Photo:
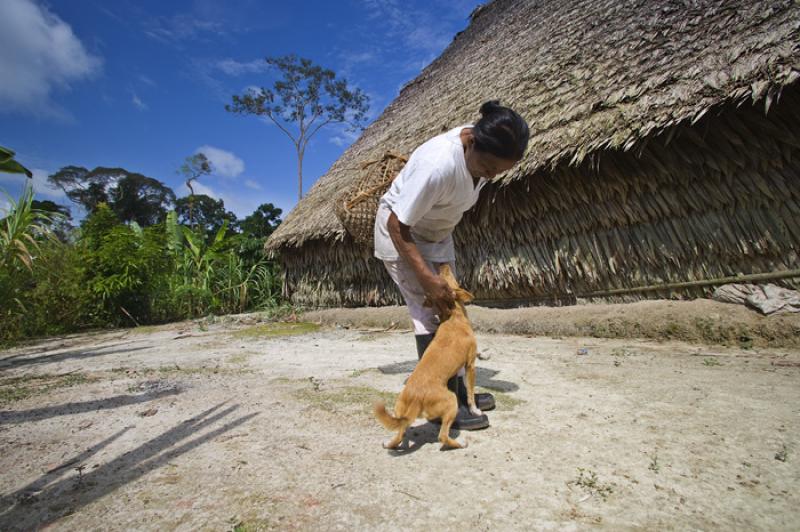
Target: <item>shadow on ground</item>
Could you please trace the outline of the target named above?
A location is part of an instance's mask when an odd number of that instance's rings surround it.
[[[407,430],[400,446],[395,449],[387,450],[391,456],[403,456],[411,454],[417,451],[427,444],[441,445],[438,439],[439,431],[441,426],[438,424],[427,422],[424,424],[412,427]],[[450,437],[456,438],[460,435],[460,431],[456,429],[450,429]]]
[[[80,360],[100,356],[104,356],[143,350],[150,348],[148,346],[111,349],[135,342],[121,342],[121,343],[99,347],[91,349],[80,349],[43,355],[37,356],[30,356],[30,353],[14,355],[0,359],[0,369],[12,369],[24,366],[35,365],[60,362],[68,360]]]
[[[63,517],[75,513],[81,508],[192,450],[237,427],[255,417],[257,413],[242,416],[191,440],[187,440],[192,435],[229,416],[239,408],[237,404],[221,410],[222,403],[178,425],[129,452],[122,453],[114,459],[84,473],[81,467],[89,459],[133,427],[127,427],[91,448],[69,459],[47,472],[35,481],[7,495],[0,497],[0,530],[35,530],[46,527]],[[66,472],[77,470],[78,474],[64,476]]]
[[[476,367],[476,385],[488,389],[501,392],[511,392],[516,391],[520,388],[517,384],[509,381],[493,379],[500,371],[487,368]],[[410,374],[414,369],[418,360],[411,360],[380,366],[377,368],[381,373],[389,375],[402,374]]]
[[[180,393],[182,391],[176,387],[151,393],[147,393],[135,395],[122,395],[82,402],[77,402],[19,411],[0,411],[0,424],[14,424],[44,420],[54,417],[111,409],[148,402],[163,397]]]

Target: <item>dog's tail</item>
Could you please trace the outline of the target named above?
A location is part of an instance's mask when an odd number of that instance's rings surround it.
[[[388,413],[386,409],[384,401],[379,401],[374,404],[374,414],[378,421],[388,430],[398,430],[404,423],[404,418],[397,418]]]

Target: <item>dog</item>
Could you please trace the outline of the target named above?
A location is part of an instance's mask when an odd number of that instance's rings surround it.
[[[443,449],[467,447],[449,436],[449,431],[458,411],[457,396],[447,388],[447,381],[457,373],[461,367],[465,367],[468,404],[471,413],[475,415],[483,414],[475,404],[474,395],[477,343],[464,306],[474,299],[473,295],[459,286],[448,264],[439,267],[439,274],[448,284],[455,295],[455,305],[447,318],[442,321],[432,341],[406,383],[395,404],[394,416],[388,413],[383,402],[377,402],[374,407],[374,413],[379,422],[387,429],[397,431],[396,435],[383,446],[388,449],[396,449],[401,443],[408,427],[420,416],[429,420],[441,418],[441,426],[438,437]]]

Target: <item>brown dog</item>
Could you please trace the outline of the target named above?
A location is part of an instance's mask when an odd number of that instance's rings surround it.
[[[447,264],[440,266],[439,274],[448,284],[455,294],[455,307],[448,318],[442,321],[433,339],[405,385],[396,402],[393,416],[387,412],[383,402],[376,403],[374,409],[375,417],[388,429],[397,431],[396,436],[384,444],[384,448],[393,449],[400,445],[406,430],[417,418],[423,416],[429,420],[441,418],[439,440],[444,447],[462,448],[461,443],[449,437],[449,430],[457,415],[458,405],[456,395],[447,388],[447,381],[456,374],[461,367],[466,367],[466,385],[470,411],[479,416],[481,412],[474,403],[475,365],[477,345],[473,330],[467,317],[465,304],[473,300],[473,295],[460,287]]]

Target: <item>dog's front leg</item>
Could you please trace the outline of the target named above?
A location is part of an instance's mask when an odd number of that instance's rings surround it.
[[[466,372],[465,379],[467,391],[467,399],[470,412],[474,415],[478,416],[482,415],[482,411],[475,405],[475,364],[477,352],[476,346],[472,349],[465,368]]]

